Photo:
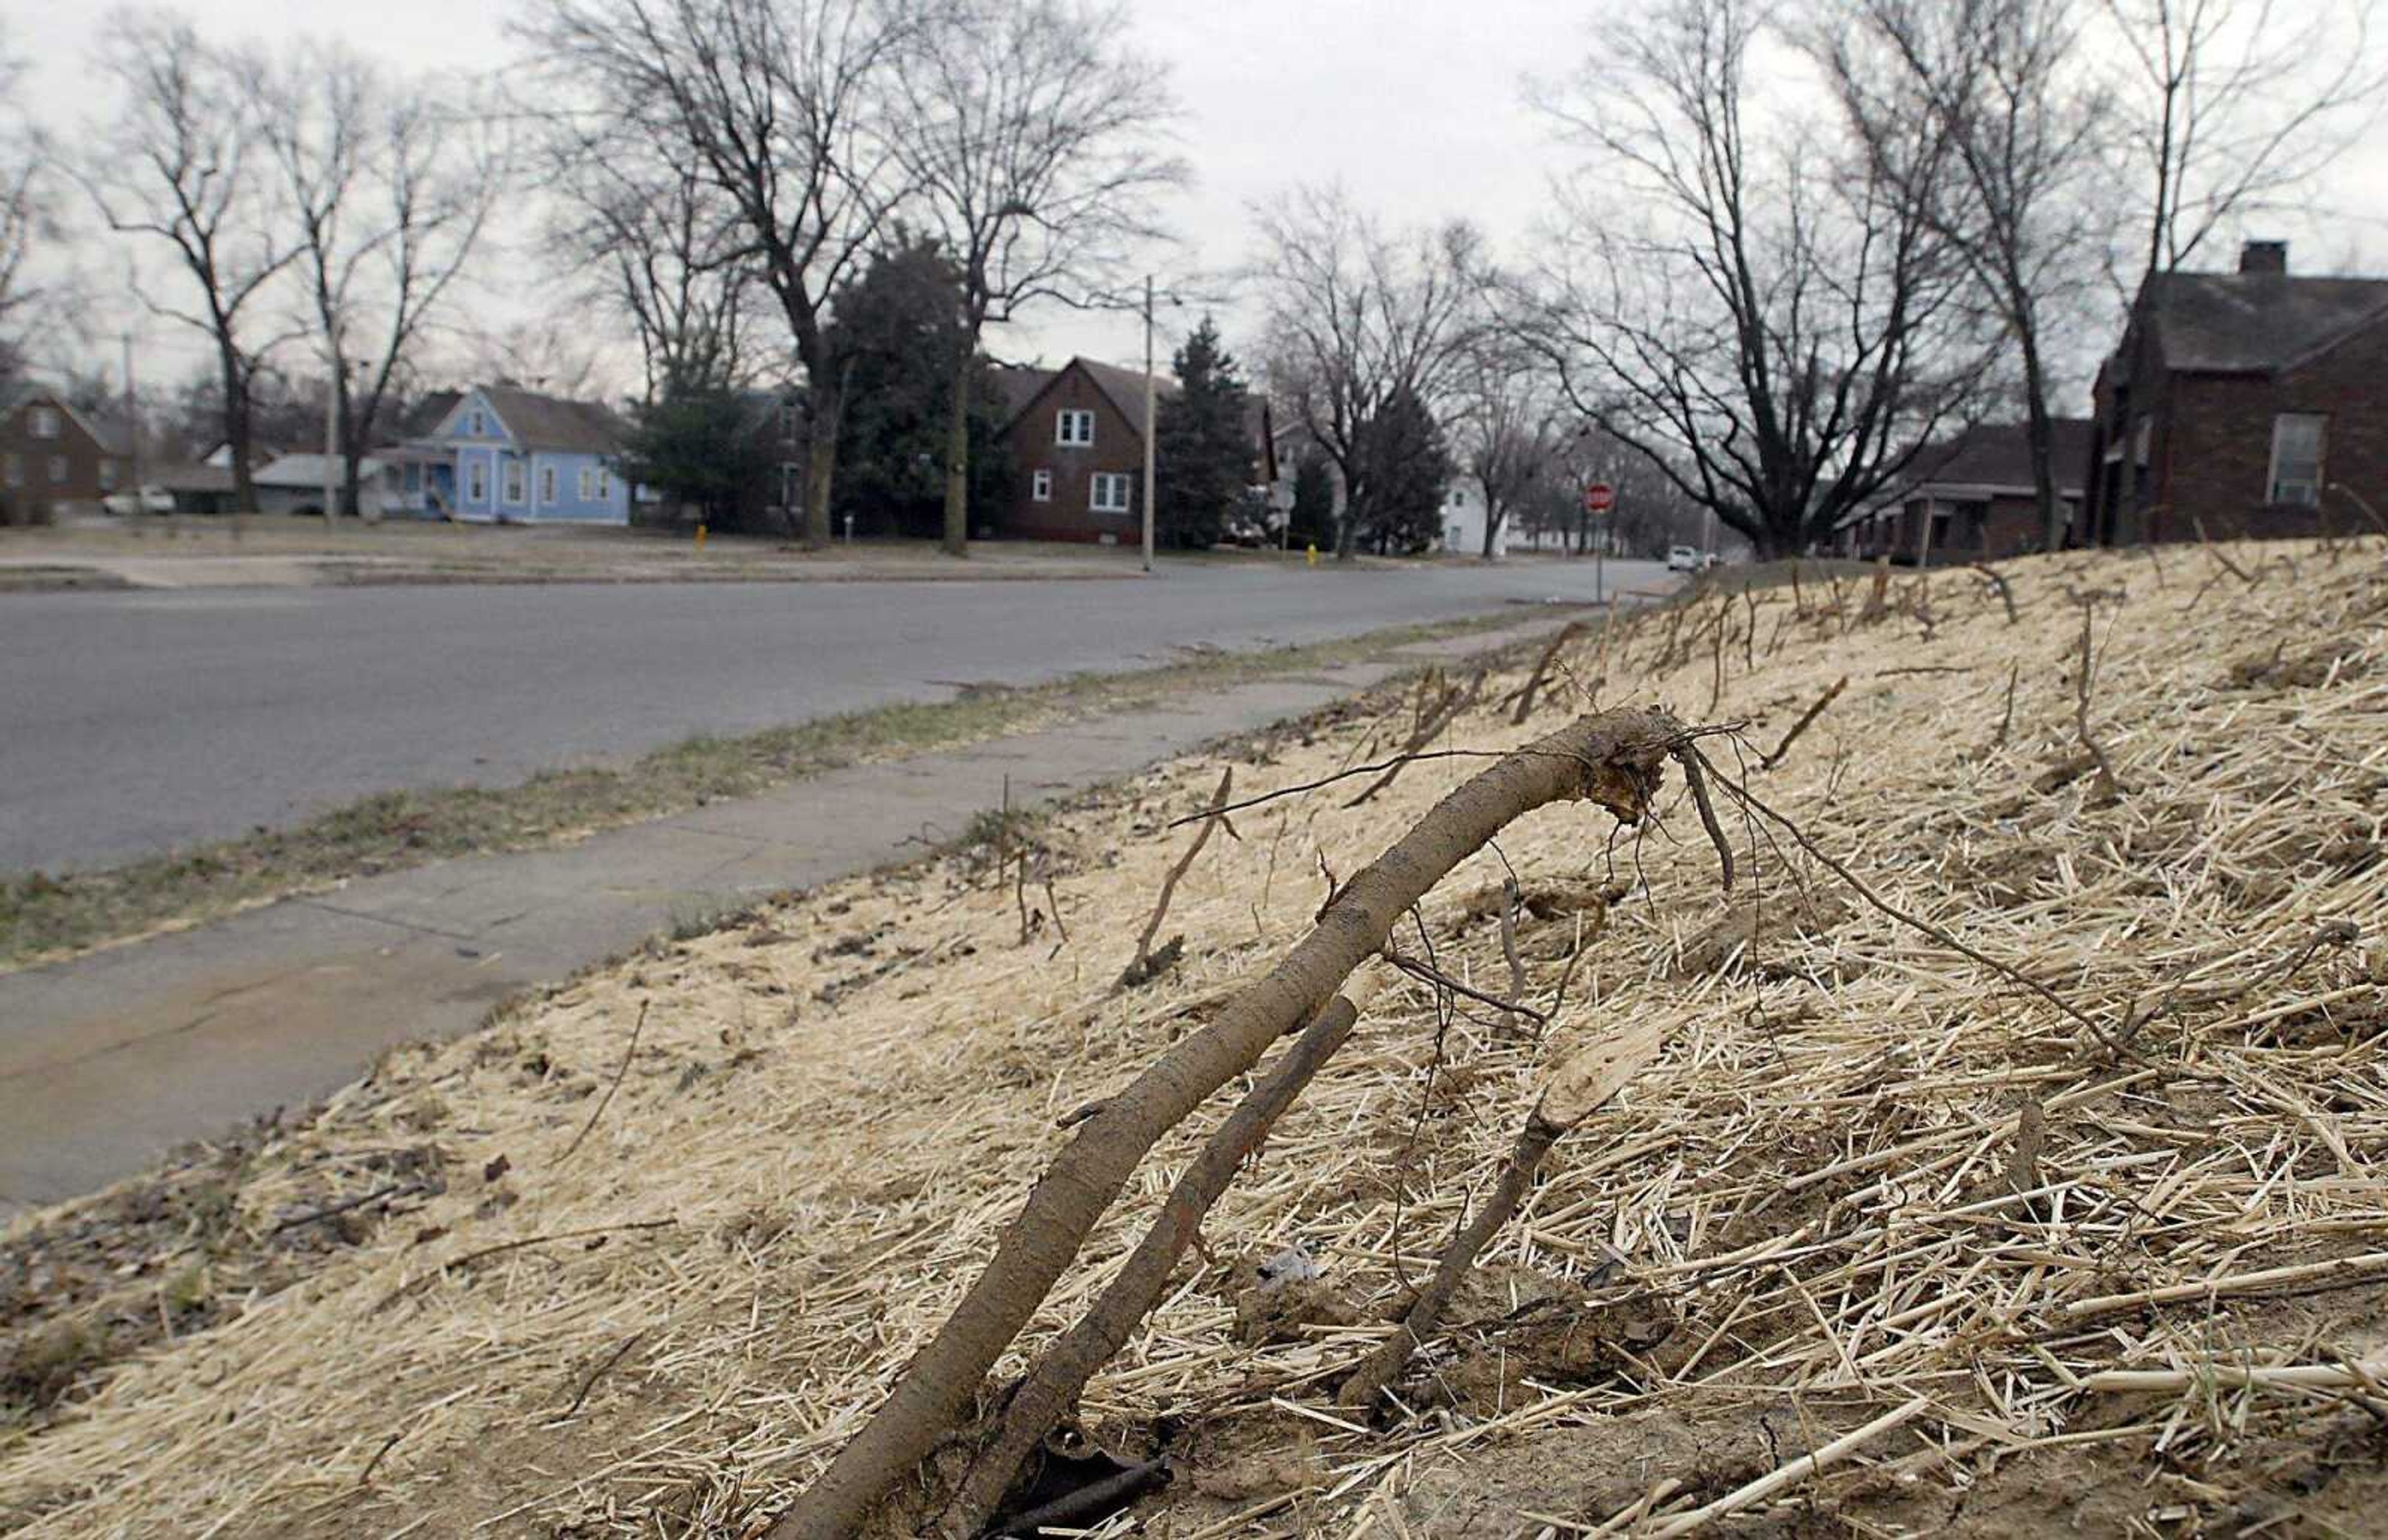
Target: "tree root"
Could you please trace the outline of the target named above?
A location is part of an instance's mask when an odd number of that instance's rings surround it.
[[[1848,675],[1844,675],[1824,691],[1785,735],[1773,751],[1763,757],[1759,764],[1761,770],[1770,770],[1779,764],[1796,741],[1846,688],[1849,682]]]
[[[1505,756],[1455,789],[1340,890],[1318,922],[1274,967],[1234,997],[1209,1024],[1179,1040],[1125,1090],[1103,1103],[1054,1160],[997,1242],[995,1254],[948,1320],[914,1356],[880,1409],[768,1532],[770,1540],[840,1540],[857,1532],[877,1501],[912,1472],[965,1414],[993,1365],[1042,1303],[1150,1146],[1226,1081],[1251,1068],[1271,1043],[1320,1010],[1355,966],[1382,948],[1394,922],[1458,865],[1518,816],[1552,802],[1589,799],[1630,825],[1648,814],[1669,755],[1686,737],[1682,724],[1660,711],[1615,711],[1583,718]]]
[[[1166,961],[1157,961],[1150,948],[1165,917],[1176,886],[1202,850],[1215,828],[1225,822],[1224,811],[1229,802],[1234,772],[1232,764],[1226,768],[1191,843],[1165,875],[1153,912],[1138,938],[1135,955],[1114,986],[1115,991],[1137,987],[1164,970],[1177,959],[1174,953]]]

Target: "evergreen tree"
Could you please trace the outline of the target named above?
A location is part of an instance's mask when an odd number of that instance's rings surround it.
[[[1326,457],[1315,451],[1305,452],[1296,465],[1289,544],[1300,546],[1315,545],[1326,550],[1334,549],[1336,531],[1334,508],[1335,491],[1332,471]]]
[[[741,529],[749,512],[758,512],[768,501],[778,461],[770,437],[770,410],[724,387],[680,389],[638,410],[626,444],[622,473],[632,484],[656,488],[674,503],[693,507],[707,525],[722,530]]]
[[[1184,549],[1206,549],[1219,542],[1224,522],[1241,503],[1251,479],[1253,451],[1246,423],[1249,396],[1212,320],[1206,316],[1174,356],[1173,368],[1180,383],[1179,392],[1160,401],[1155,440],[1156,469],[1155,533],[1158,543]]]
[[[832,510],[840,529],[850,516],[860,533],[934,536],[942,524],[946,444],[955,355],[963,335],[959,274],[934,241],[899,231],[894,242],[837,294],[832,338],[846,381]],[[998,439],[1005,410],[991,367],[982,354],[975,359],[969,423],[972,508],[997,507],[1008,490],[1010,467]]]
[[[1363,531],[1379,553],[1413,553],[1431,549],[1441,536],[1443,498],[1454,470],[1441,427],[1419,397],[1404,388],[1392,395],[1367,425],[1364,441],[1366,497],[1365,509],[1354,511],[1364,521]]]

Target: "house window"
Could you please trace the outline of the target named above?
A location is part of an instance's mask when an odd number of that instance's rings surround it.
[[[69,477],[69,461],[65,455],[53,455],[49,457],[48,469],[50,482],[55,485],[67,483]]]
[[[422,466],[418,463],[410,461],[403,467],[402,485],[404,491],[411,494],[420,492],[422,480]]]
[[[612,491],[612,481],[610,469],[602,467],[597,470],[596,482],[596,499],[601,501],[610,501]]]
[[[584,503],[591,500],[593,494],[594,473],[591,467],[584,465],[578,469],[576,484],[576,499]]]
[[[467,500],[476,503],[485,503],[488,498],[487,463],[484,460],[476,459],[470,462],[467,469]]]
[[[114,460],[103,458],[98,464],[98,486],[102,491],[114,491],[118,482],[118,464]]]
[[[1091,477],[1090,495],[1090,508],[1093,512],[1122,514],[1130,511],[1132,478],[1128,474],[1116,473],[1097,473]]]
[[[524,466],[519,461],[509,460],[504,463],[503,473],[504,500],[510,504],[519,504],[524,500],[525,486]]]
[[[2267,500],[2275,504],[2318,505],[2321,487],[2326,418],[2318,414],[2283,414],[2274,419]]]
[[[31,435],[37,439],[55,440],[60,435],[60,421],[58,412],[53,408],[44,406],[33,408],[30,415]]]
[[[1091,410],[1076,409],[1061,410],[1057,415],[1056,444],[1061,447],[1078,448],[1091,447],[1095,441],[1095,415]]]
[[[1053,473],[1051,470],[1040,468],[1033,472],[1031,494],[1033,500],[1042,503],[1051,501],[1053,490]]]
[[[552,465],[543,465],[540,472],[540,500],[542,505],[553,505],[557,499],[557,477],[555,468]]]
[[[21,458],[17,452],[10,452],[0,458],[0,478],[7,486],[18,487],[23,486],[23,471]]]
[[[485,413],[476,408],[469,413],[466,431],[469,436],[477,437],[486,436],[487,433]]]

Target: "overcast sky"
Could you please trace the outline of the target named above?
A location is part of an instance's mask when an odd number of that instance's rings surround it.
[[[1249,205],[1299,181],[1340,179],[1359,205],[1397,224],[1465,215],[1509,248],[1529,237],[1543,207],[1546,177],[1564,161],[1543,119],[1523,102],[1526,77],[1569,72],[1592,48],[1594,5],[1530,0],[1132,0],[1137,46],[1168,63],[1183,114],[1179,145],[1198,180],[1169,211],[1186,246],[1154,259],[1162,269],[1226,269],[1247,254]],[[198,0],[186,7],[211,36],[273,39],[294,28],[337,35],[357,50],[419,70],[502,69],[512,50],[503,30],[509,5],[464,0]],[[95,104],[83,65],[105,12],[83,0],[6,0],[9,45],[36,65],[27,89],[43,120],[64,129],[88,120]],[[2388,155],[2374,147],[2333,180],[2335,201],[2362,217],[2322,229],[2293,221],[2300,269],[2343,268],[2388,255],[2380,216],[2388,212]],[[999,357],[1057,360],[1075,351],[1133,364],[1142,346],[1134,322],[1061,312],[987,339]],[[497,322],[535,311],[544,274],[535,250],[513,250],[476,261],[487,282],[470,302],[481,317]],[[205,358],[204,343],[163,322],[141,322],[144,354],[178,377]],[[94,296],[95,313],[122,305],[121,255],[108,256]],[[1163,357],[1192,319],[1182,311],[1164,314]],[[1250,344],[1245,318],[1223,317],[1232,347]],[[165,282],[164,259],[148,252],[144,268]]]

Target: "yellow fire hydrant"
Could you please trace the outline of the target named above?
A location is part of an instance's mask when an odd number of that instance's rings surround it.
[[[707,528],[705,524],[701,523],[695,527],[694,537],[694,547],[699,552],[703,549],[706,539]]]
[[[1315,568],[1318,562],[1318,550],[1315,541],[1307,543],[1305,561],[1307,566]]]

